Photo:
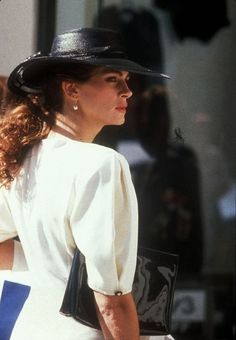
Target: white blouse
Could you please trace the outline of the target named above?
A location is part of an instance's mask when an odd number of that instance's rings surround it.
[[[75,141],[56,133],[50,133],[49,137],[33,148],[24,163],[22,170],[17,178],[12,184],[10,189],[0,188],[0,242],[19,235],[26,259],[30,276],[26,278],[31,287],[31,292],[16,323],[10,340],[79,340],[103,340],[101,332],[82,325],[71,318],[65,317],[59,313],[70,269],[75,247],[79,248],[86,258],[89,285],[92,289],[113,296],[118,290],[124,294],[131,292],[136,262],[138,217],[136,197],[132,182],[128,164],[124,157],[112,149],[93,144]],[[160,340],[173,339],[169,336],[151,337]],[[149,339],[149,337],[140,337],[140,339]]]
[[[125,294],[131,292],[136,262],[138,217],[136,197],[131,178],[128,164],[124,157],[112,149],[94,144],[78,142],[56,133],[51,133],[49,137],[33,148],[27,157],[20,174],[8,190],[2,187],[0,191],[0,242],[19,235],[31,275],[31,292],[21,314],[28,313],[27,317],[18,318],[34,324],[34,318],[31,314],[35,314],[35,303],[41,303],[41,313],[37,312],[37,318],[35,322],[36,332],[41,318],[45,320],[45,312],[52,325],[57,316],[47,313],[50,303],[53,310],[60,315],[60,330],[68,325],[66,340],[74,339],[70,334],[72,321],[58,313],[63,296],[72,261],[74,250],[76,245],[85,256],[88,274],[88,284],[92,289],[105,294],[112,295],[119,291]],[[52,339],[60,339],[54,332]],[[40,295],[45,295],[41,300]]]

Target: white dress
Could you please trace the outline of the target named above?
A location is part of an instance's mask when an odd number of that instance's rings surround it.
[[[19,235],[28,265],[30,276],[31,292],[14,327],[11,340],[98,340],[103,339],[102,333],[82,325],[69,317],[63,316],[59,312],[75,248],[77,246],[85,255],[88,274],[88,284],[93,290],[113,296],[118,290],[124,294],[131,291],[135,267],[137,244],[137,203],[128,165],[123,156],[111,149],[93,144],[74,141],[56,133],[51,133],[49,137],[33,148],[26,158],[21,172],[8,191],[4,188],[0,188],[0,242],[13,237]]]

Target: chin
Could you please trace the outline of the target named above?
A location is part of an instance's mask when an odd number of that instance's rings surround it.
[[[118,123],[114,125],[123,125],[125,122],[125,117],[123,117],[117,122]]]
[[[126,122],[125,121],[124,119],[123,121],[117,124],[118,125],[122,125]]]

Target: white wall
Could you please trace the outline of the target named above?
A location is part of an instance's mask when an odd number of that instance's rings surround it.
[[[36,36],[36,20],[37,16],[36,9],[36,0],[1,0],[0,3],[0,75],[8,76],[9,72],[18,64],[31,54],[35,52]]]

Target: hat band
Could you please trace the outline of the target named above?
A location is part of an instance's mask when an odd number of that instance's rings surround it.
[[[116,58],[123,59],[128,57],[124,51],[111,49],[111,46],[106,46],[104,47],[100,47],[94,48],[87,50],[79,50],[81,51],[76,50],[68,51],[64,51],[60,49],[55,51],[53,51],[48,55],[51,57],[66,57],[83,59],[96,58],[100,57],[109,58]]]

